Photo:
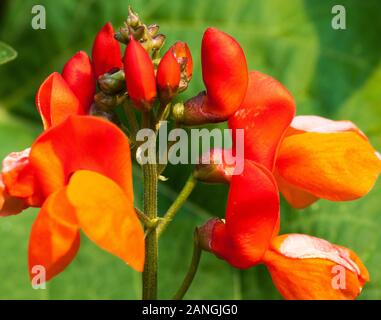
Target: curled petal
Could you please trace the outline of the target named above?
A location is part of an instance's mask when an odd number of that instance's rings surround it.
[[[244,136],[245,158],[255,161],[263,165],[272,171],[280,143],[295,114],[295,103],[293,98],[286,88],[276,80],[269,76],[253,70],[249,75],[249,83],[245,98],[241,105],[234,115],[229,120],[229,126],[232,130],[233,136],[233,141],[235,141],[235,129],[244,129]]]
[[[350,250],[343,247],[332,244],[325,240],[301,234],[291,234],[279,236],[273,239],[271,246],[264,256],[264,261],[270,271],[273,281],[280,292],[285,299],[301,299],[305,300],[328,299],[354,299],[359,295],[363,286],[369,279],[369,275],[367,270],[355,253]]]
[[[289,136],[284,139],[280,148],[276,165],[277,171],[283,180],[295,187],[311,194],[316,197],[336,201],[342,201],[353,200],[363,196],[371,190],[377,178],[381,171],[381,162],[372,146],[356,132],[350,132],[327,133],[306,133]]]
[[[5,186],[2,180],[1,176],[0,175],[0,217],[3,217],[20,213],[22,211],[27,207],[27,205],[24,200],[24,199],[17,198],[15,197],[11,197],[6,190]]]
[[[8,200],[14,205],[23,203],[23,206],[17,205],[17,208],[32,206],[36,207],[41,205],[43,201],[29,160],[30,148],[28,148],[20,152],[12,152],[3,160],[2,177],[2,182],[6,188],[6,192],[8,196]]]
[[[71,116],[67,120],[45,132],[36,140],[32,147],[30,155],[30,161],[45,197],[66,185],[74,172],[81,169],[94,171],[104,175],[113,180],[125,191],[126,195],[129,199],[133,199],[131,159],[130,154],[130,149],[128,140],[122,131],[117,127],[109,122],[99,118],[88,116]]]
[[[103,27],[96,36],[93,44],[92,53],[92,58],[95,72],[96,80],[102,75],[106,73],[115,68],[121,69],[123,67],[121,53],[120,45],[118,41],[114,38],[114,30],[112,24],[108,21]]]
[[[274,179],[271,173],[265,168],[251,161],[246,160],[243,173],[239,175],[233,175],[231,181],[226,214],[226,219],[225,223],[219,222],[213,230],[211,241],[211,251],[226,260],[235,267],[242,268],[247,268],[260,262],[272,239],[279,231],[279,199],[278,190]]]
[[[340,121],[336,121],[317,116],[296,116],[292,121],[291,125],[287,133],[287,135],[309,132],[324,133],[347,132],[349,131],[358,133],[362,137],[366,140],[368,139],[365,135],[353,122],[345,120]]]
[[[135,211],[132,200],[128,198],[122,189],[111,180],[97,173],[84,170],[76,172],[72,177],[67,188],[67,193],[68,199],[75,209],[78,224],[85,234],[100,247],[109,252],[119,257],[138,271],[143,271],[144,261],[144,232]]]
[[[70,88],[76,96],[82,105],[85,113],[87,113],[93,101],[96,88],[95,76],[92,65],[90,59],[87,54],[83,51],[79,51],[66,63],[64,67],[62,72],[62,76],[65,80]]]
[[[243,51],[238,42],[229,35],[214,28],[208,28],[204,34],[202,42],[202,68],[203,80],[207,90],[207,97],[202,107],[203,111],[225,119],[234,113],[240,105],[244,99],[248,83],[248,69],[246,59]]]
[[[85,113],[82,105],[76,96],[63,78],[58,72],[54,72],[43,82],[38,91],[36,97],[36,104],[44,125],[44,128],[47,129],[65,120],[69,115],[76,114],[81,115]]]
[[[149,110],[156,96],[156,83],[153,64],[148,54],[141,44],[131,37],[125,51],[124,62],[126,85],[128,93],[137,108],[143,110]]]
[[[41,266],[45,268],[46,272],[46,280],[49,280],[66,268],[74,258],[79,248],[80,242],[80,235],[78,226],[76,220],[74,207],[68,201],[64,188],[50,195],[42,207],[32,227],[29,243],[29,272],[31,279],[35,276],[33,270],[35,266]]]

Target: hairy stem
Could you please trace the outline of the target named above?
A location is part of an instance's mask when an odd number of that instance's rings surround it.
[[[150,229],[146,235],[145,244],[146,248],[145,261],[143,276],[143,300],[152,300],[157,298],[157,278],[158,256],[158,239],[156,226],[155,228]],[[158,182],[157,177],[157,170],[155,162],[155,159],[147,159],[149,160],[147,164],[143,165],[144,187],[144,212],[148,219],[153,220],[157,219],[157,186]],[[143,116],[143,121],[144,127],[150,127],[150,114],[146,112]]]

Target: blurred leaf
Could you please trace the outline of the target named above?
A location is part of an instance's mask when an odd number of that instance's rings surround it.
[[[13,48],[6,44],[0,41],[0,65],[4,64],[13,60],[17,57],[17,53]]]

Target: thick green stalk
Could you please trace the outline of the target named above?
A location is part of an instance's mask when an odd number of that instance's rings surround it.
[[[153,228],[147,230],[145,241],[145,262],[143,274],[143,300],[150,300],[157,299],[157,278],[158,256],[158,239],[156,226]],[[158,183],[157,172],[157,167],[155,161],[157,159],[148,159],[148,163],[143,165],[144,187],[144,212],[148,219],[153,220],[157,218],[157,187]],[[143,113],[143,128],[150,128],[151,122],[149,113]]]

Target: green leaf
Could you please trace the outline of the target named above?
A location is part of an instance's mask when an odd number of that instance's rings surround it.
[[[0,65],[4,64],[13,60],[17,57],[17,52],[11,47],[3,42],[0,41]]]

